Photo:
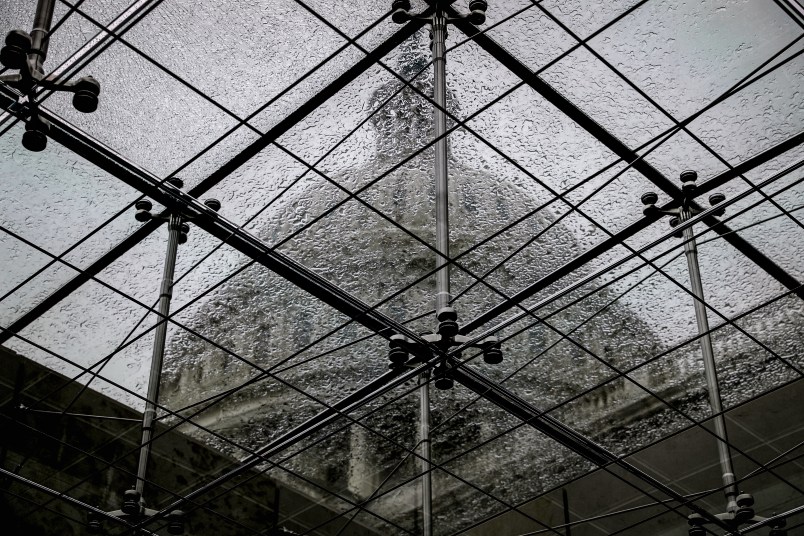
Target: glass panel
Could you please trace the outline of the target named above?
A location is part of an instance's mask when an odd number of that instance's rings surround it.
[[[776,5],[742,1],[726,6],[707,4],[686,5],[679,9],[667,2],[649,2],[593,40],[591,45],[675,117],[686,117],[712,100],[798,35],[801,29]]]
[[[163,3],[129,33],[128,38],[133,45],[201,90],[240,117],[244,117],[337,49],[344,41],[297,3],[289,1],[271,1],[256,6],[251,2],[228,2],[224,4],[203,2],[191,9],[175,3]],[[281,29],[290,29],[304,39],[304,45],[291,54],[284,50],[286,33]],[[265,61],[264,52],[283,48],[282,61]],[[240,40],[245,35],[254,46],[243,46]],[[280,55],[269,54],[268,59],[278,60]],[[160,35],[160,40],[153,40],[152,35]],[[199,41],[196,36],[205,36]]]

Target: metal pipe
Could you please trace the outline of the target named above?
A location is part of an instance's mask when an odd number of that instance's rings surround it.
[[[156,413],[161,377],[168,323],[167,319],[170,312],[170,304],[179,240],[181,232],[182,217],[180,213],[175,212],[170,216],[167,249],[157,311],[158,311],[160,323],[155,330],[152,359],[145,407],[142,424],[142,438],[135,489],[142,495],[144,487]]]
[[[451,300],[450,289],[450,269],[447,263],[449,248],[448,186],[446,120],[446,100],[445,43],[447,31],[447,20],[443,11],[438,8],[432,17],[431,33],[432,37],[431,45],[434,71],[434,100],[437,105],[434,109],[435,136],[439,140],[434,144],[435,156],[436,237],[436,247],[438,254],[436,261],[436,312],[448,306]]]
[[[429,386],[430,374],[429,369],[419,375],[420,409],[420,427],[421,461],[422,474],[421,481],[422,512],[423,518],[423,527],[422,536],[432,536],[432,492],[431,453],[430,428],[431,423],[430,412]]]
[[[32,43],[29,59],[33,72],[44,76],[44,71],[42,66],[46,58],[49,44],[49,36],[54,12],[55,0],[38,0],[35,14],[33,27],[30,34]]]
[[[715,433],[718,439],[718,451],[722,473],[723,484],[728,506],[728,511],[736,511],[737,507],[735,500],[738,493],[731,455],[727,442],[727,433],[716,369],[704,297],[697,252],[697,246],[692,225],[683,231],[685,253],[689,271],[691,290],[695,298],[694,307],[700,339],[700,345],[704,363],[704,371],[709,397],[710,406],[714,416]],[[695,216],[688,206],[683,206],[679,212],[681,223]]]

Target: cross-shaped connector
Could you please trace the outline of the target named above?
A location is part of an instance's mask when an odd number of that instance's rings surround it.
[[[714,515],[735,534],[739,534],[739,527],[745,525],[753,525],[759,523],[766,522],[770,529],[768,536],[787,536],[787,531],[785,530],[786,522],[783,518],[775,519],[755,515],[753,496],[747,493],[742,493],[736,497],[734,505],[729,512]],[[705,536],[707,532],[705,526],[711,522],[701,515],[696,513],[688,516],[689,536]]]
[[[394,23],[401,24],[415,19],[424,20],[430,20],[436,13],[441,14],[450,3],[442,0],[435,0],[428,3],[428,7],[420,13],[411,13],[411,4],[409,0],[394,0],[392,4],[392,19]],[[484,23],[486,19],[485,13],[489,4],[484,0],[471,0],[469,3],[469,13],[447,18],[447,22],[455,20],[467,20],[475,25],[480,25]]]
[[[36,40],[30,34],[20,29],[11,30],[5,37],[5,43],[0,52],[0,63],[7,68],[20,73],[0,76],[1,81],[21,93],[16,106],[16,111],[26,119],[26,130],[22,138],[23,146],[28,150],[38,152],[44,150],[47,144],[47,135],[50,129],[50,123],[39,114],[37,98],[37,91],[44,89],[73,93],[72,103],[75,109],[83,113],[92,113],[97,109],[99,101],[100,83],[91,76],[84,76],[74,81],[58,82],[55,77],[44,75],[43,64],[46,56],[49,28],[36,28],[31,32],[36,34]]]
[[[671,227],[675,227],[687,219],[705,211],[698,208],[693,204],[693,196],[697,188],[696,182],[697,178],[697,172],[688,170],[681,173],[680,178],[682,182],[682,190],[683,196],[681,204],[678,208],[668,209],[661,209],[655,205],[658,201],[658,195],[654,192],[647,192],[641,195],[641,201],[645,207],[642,212],[647,216],[666,215],[671,216],[669,223]],[[714,207],[727,199],[723,193],[714,193],[709,196],[709,204]],[[724,215],[725,209],[721,209],[713,211],[713,215],[720,216]],[[683,233],[679,231],[673,234],[678,238],[682,237]]]
[[[146,508],[140,493],[134,489],[124,491],[120,510],[108,512],[108,515],[114,516],[131,524],[138,524],[155,515],[157,510]],[[167,527],[167,532],[172,535],[183,535],[185,530],[185,513],[180,510],[173,510],[166,515]],[[87,533],[91,535],[103,534],[102,515],[94,511],[88,511],[87,516]]]
[[[412,340],[406,336],[397,334],[391,336],[389,343],[389,359],[391,363],[389,368],[393,369],[407,367],[412,368],[426,360],[422,356],[435,356],[432,345],[445,353],[455,346],[465,345],[469,348],[476,348],[482,351],[484,361],[489,364],[498,364],[502,362],[502,353],[499,338],[493,335],[471,345],[471,338],[459,334],[459,329],[456,312],[451,307],[445,307],[436,315],[439,322],[438,333],[427,332],[420,335],[424,343]],[[435,386],[442,390],[453,387],[453,381],[450,377],[448,365],[443,360],[434,368]]]
[[[135,203],[136,212],[135,217],[136,220],[143,223],[154,219],[160,219],[164,221],[171,221],[168,215],[159,216],[152,213],[153,204],[150,200],[142,199]],[[180,233],[178,239],[178,244],[183,244],[187,242],[187,235],[189,231],[189,225],[184,221],[191,221],[194,217],[191,215],[183,214],[179,226]],[[221,204],[219,200],[212,198],[208,198],[203,202],[206,207],[215,212],[221,208]],[[183,180],[174,177],[165,181],[165,185],[179,189],[183,188]]]

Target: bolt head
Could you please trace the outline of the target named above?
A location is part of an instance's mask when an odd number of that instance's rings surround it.
[[[140,501],[141,497],[140,493],[133,489],[124,491],[121,509],[125,514],[132,515],[138,515],[141,511],[141,503]]]
[[[658,195],[654,192],[647,192],[642,194],[641,199],[642,204],[647,206],[656,204],[658,200]]]
[[[176,188],[179,189],[183,188],[184,185],[183,180],[177,177],[171,177],[165,181],[165,184]]]
[[[686,170],[681,173],[680,176],[682,183],[686,183],[695,182],[697,179],[697,172],[690,170]]]
[[[408,361],[409,355],[404,349],[400,348],[392,348],[389,352],[389,360],[394,364],[401,365]]]
[[[135,216],[135,220],[144,223],[151,220],[152,219],[152,215],[149,211],[145,210],[140,210],[136,212]]]
[[[5,38],[5,45],[23,48],[26,52],[32,47],[32,41],[30,35],[22,30],[17,29],[9,31]]]
[[[738,506],[745,507],[749,507],[754,505],[755,501],[752,495],[747,493],[742,493],[736,497],[735,501]]]
[[[494,365],[502,362],[502,354],[501,349],[497,346],[492,346],[484,351],[483,355],[485,363]]]
[[[209,198],[205,200],[204,201],[204,205],[216,212],[220,210],[221,206],[221,202],[218,200],[214,198]]]
[[[22,140],[22,145],[31,152],[41,152],[47,147],[47,136],[43,131],[37,130],[27,130],[23,133]]]
[[[150,200],[146,199],[140,199],[142,200],[138,200],[135,204],[135,208],[138,210],[150,211],[151,210],[153,206]]]
[[[679,217],[675,216],[672,216],[669,221],[669,225],[674,228],[680,224],[680,220]]]
[[[175,510],[170,512],[167,516],[168,524],[167,529],[170,534],[176,535],[180,535],[184,533],[184,521],[185,515],[183,511],[179,510]]]
[[[454,381],[450,378],[444,376],[436,378],[434,382],[435,387],[440,390],[447,390],[451,389],[454,385]]]
[[[21,48],[7,45],[0,48],[0,63],[5,67],[12,70],[19,70],[24,68],[27,58],[27,53]]]
[[[92,113],[97,110],[99,102],[98,96],[87,91],[82,90],[75,93],[72,100],[73,105],[76,110],[83,113]]]
[[[724,194],[717,192],[719,193],[714,193],[709,196],[709,203],[713,206],[723,202],[726,198]]]

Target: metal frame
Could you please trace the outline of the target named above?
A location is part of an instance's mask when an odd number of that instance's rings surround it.
[[[193,198],[225,177],[280,135],[350,81],[377,61],[382,53],[364,60],[342,76],[324,92],[319,94],[265,136],[219,170],[187,195],[172,189],[55,118],[53,138],[148,195],[174,209],[189,210],[199,221],[200,227],[246,254],[375,332],[387,337],[393,334],[402,334],[433,352],[440,353],[403,326],[390,320],[300,265],[272,251],[265,245],[219,217],[212,215]],[[542,82],[509,54],[465,21],[462,31],[474,37],[475,41],[618,155],[677,200],[681,193],[669,181],[565,99]],[[548,418],[499,386],[478,375],[465,366],[456,366],[452,372],[454,378],[480,394],[489,397],[509,411],[597,463],[616,463],[595,445]],[[469,333],[577,268],[651,224],[656,219],[644,218],[590,250],[540,281],[464,326],[461,332]],[[5,341],[117,258],[159,226],[154,224],[143,227],[59,291],[9,328],[9,332],[0,335],[0,342]],[[804,293],[796,280],[709,214],[703,220],[739,250],[789,289],[802,297]],[[804,141],[802,133],[705,183],[701,189],[714,188],[765,162]],[[419,28],[412,23],[383,44],[386,52]],[[367,394],[364,388],[348,398],[345,408],[358,401],[353,396]],[[647,480],[671,496],[673,490]],[[338,415],[325,412],[316,418],[326,419]],[[382,377],[383,389],[389,389],[389,378]],[[429,361],[432,355],[422,355],[422,361]],[[620,466],[644,480],[644,476]],[[392,384],[400,384],[398,377]],[[318,426],[313,422],[304,426]]]

